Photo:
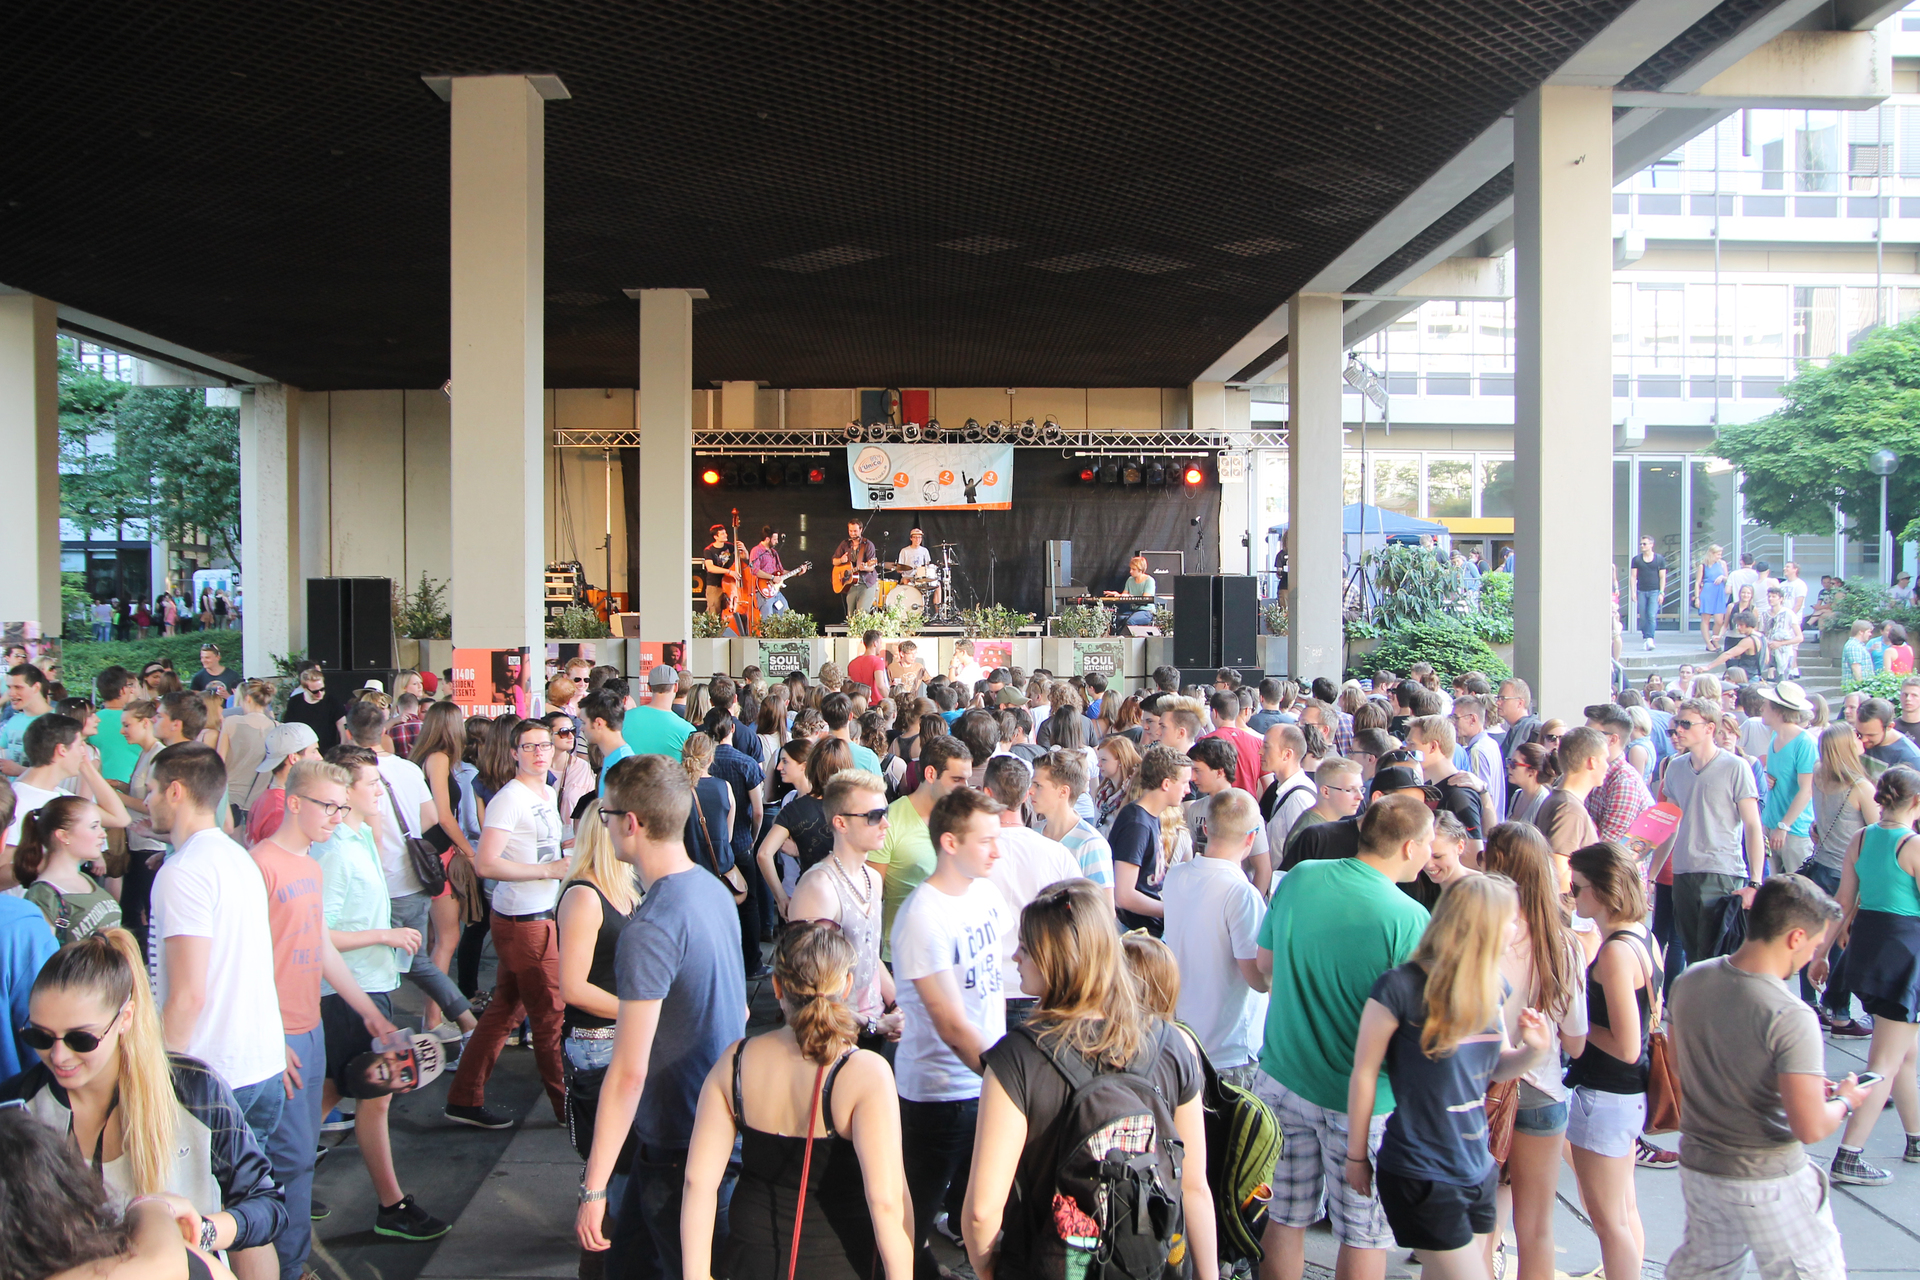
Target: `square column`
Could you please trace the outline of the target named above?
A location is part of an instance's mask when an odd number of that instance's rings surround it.
[[[242,392],[240,412],[240,482],[242,549],[246,613],[241,671],[247,677],[271,677],[276,672],[273,657],[305,646],[295,643],[293,624],[304,583],[300,554],[300,486],[296,412],[298,391],[280,384],[268,384]]]
[[[45,635],[62,635],[60,578],[58,380],[55,303],[28,294],[0,293],[0,452],[9,459],[9,472],[14,479],[7,502],[0,503],[0,548],[5,548],[7,570],[0,573],[0,622],[37,622]]]
[[[1342,300],[1333,294],[1298,294],[1289,300],[1288,378],[1289,386],[1288,566],[1289,656],[1293,676],[1309,680],[1325,676],[1339,683],[1344,665],[1342,526],[1343,367]]]
[[[692,619],[689,567],[694,544],[692,526],[692,302],[696,292],[681,288],[629,290],[639,303],[638,389],[635,403],[636,427],[640,435],[638,454],[638,503],[633,560],[637,570],[641,639],[674,643],[691,639]],[[742,536],[753,540],[743,525]]]
[[[456,646],[483,648],[539,648],[544,645],[544,478],[542,450],[544,359],[544,109],[542,96],[524,75],[453,77],[451,84],[451,490],[456,497],[486,495],[483,502],[455,500],[451,510],[451,606]]]
[[[1610,692],[1611,634],[1609,569],[1612,527],[1611,284],[1612,94],[1608,88],[1549,85],[1523,98],[1515,111],[1516,352],[1515,500],[1517,556],[1515,592],[1515,671],[1530,684],[1538,714],[1574,720],[1584,705],[1604,700]]]

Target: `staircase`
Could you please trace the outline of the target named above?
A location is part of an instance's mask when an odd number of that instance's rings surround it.
[[[1679,667],[1685,662],[1698,667],[1718,656],[1701,645],[1697,630],[1683,635],[1668,631],[1658,632],[1655,650],[1645,651],[1643,639],[1635,631],[1624,634],[1622,662],[1630,688],[1642,688],[1649,674],[1657,672],[1668,684],[1678,679]],[[1802,677],[1799,682],[1808,694],[1819,694],[1826,698],[1836,718],[1841,697],[1842,676],[1837,664],[1821,653],[1816,633],[1809,630],[1809,640],[1798,650],[1798,664]]]

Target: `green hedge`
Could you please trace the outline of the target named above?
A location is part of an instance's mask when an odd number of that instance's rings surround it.
[[[1860,692],[1864,698],[1881,698],[1892,702],[1897,710],[1900,705],[1900,692],[1902,684],[1911,674],[1881,673],[1859,682],[1844,682],[1843,691],[1847,693]]]
[[[242,631],[231,630],[193,633],[143,640],[99,642],[69,639],[62,641],[61,676],[71,695],[91,697],[94,677],[108,666],[121,665],[136,674],[149,662],[168,657],[185,684],[199,668],[200,644],[211,641],[220,647],[225,665],[236,671],[241,671]]]
[[[1399,627],[1387,633],[1363,660],[1365,665],[1349,671],[1351,677],[1365,677],[1382,668],[1404,675],[1416,661],[1425,661],[1433,667],[1445,684],[1461,673],[1480,672],[1495,684],[1511,676],[1511,670],[1473,630],[1454,620],[1438,619]]]

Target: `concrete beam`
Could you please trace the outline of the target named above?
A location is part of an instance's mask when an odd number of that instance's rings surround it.
[[[1616,92],[1614,104],[1632,107],[1699,107],[1861,110],[1880,104],[1892,91],[1892,42],[1879,30],[1858,31],[1784,31],[1692,91]]]

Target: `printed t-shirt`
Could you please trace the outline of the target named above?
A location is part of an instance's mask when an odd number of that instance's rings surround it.
[[[1458,1186],[1478,1186],[1492,1170],[1484,1095],[1505,1043],[1501,1013],[1497,1005],[1492,1023],[1480,1032],[1464,1037],[1450,1054],[1430,1059],[1420,1045],[1426,1014],[1426,972],[1410,962],[1386,971],[1373,985],[1370,995],[1398,1019],[1382,1065],[1396,1087],[1395,1102],[1378,1155],[1379,1169],[1404,1177],[1442,1182]]]
[[[500,829],[508,834],[500,856],[506,860],[530,865],[558,861],[563,857],[562,845],[563,833],[560,817],[545,786],[536,791],[517,778],[510,779],[487,804],[482,831]],[[492,902],[492,911],[509,916],[527,915],[555,909],[561,884],[556,880],[508,881],[496,881]]]
[[[1410,958],[1429,919],[1428,912],[1377,869],[1357,857],[1300,863],[1280,882],[1260,929],[1259,945],[1273,954],[1273,975],[1260,1062],[1266,1074],[1315,1105],[1344,1112],[1347,1088],[1362,1010],[1381,974]],[[1376,1096],[1375,1115],[1384,1114],[1395,1106],[1391,1083],[1383,1078]]]
[[[103,930],[120,927],[122,919],[119,901],[83,870],[81,874],[91,887],[83,893],[66,893],[46,879],[37,880],[23,891],[22,896],[41,908],[61,945],[83,939]]]
[[[719,879],[698,866],[659,878],[648,889],[616,943],[616,993],[621,1001],[660,1001],[659,1026],[648,1061],[647,1075],[631,1127],[641,1143],[668,1149],[685,1149],[690,1141],[699,1092],[710,1069],[728,1044],[745,1034],[746,996],[738,913],[730,893]]]
[[[348,933],[391,929],[391,903],[371,833],[364,823],[357,826],[343,821],[329,840],[310,848],[310,857],[321,866],[323,889],[322,902],[326,926],[331,930]],[[342,958],[363,991],[371,995],[392,990],[399,984],[400,951],[381,944],[341,951]],[[334,994],[334,988],[322,978],[322,994]]]
[[[992,1045],[1005,1034],[1005,1013],[1001,974],[1001,937],[1013,928],[1002,893],[989,880],[976,879],[963,894],[951,895],[930,884],[921,884],[902,907],[892,928],[892,958],[898,1003],[903,1015],[903,1031],[894,1063],[900,1098],[923,1102],[962,1100],[978,1097],[981,1081],[939,1036],[915,983],[919,979],[954,970],[965,1020],[980,1031],[984,1044]]]
[[[325,920],[321,866],[306,853],[293,853],[273,843],[263,843],[250,851],[266,885],[269,922],[271,926],[274,974],[284,1035],[301,1035],[319,1024]]]

